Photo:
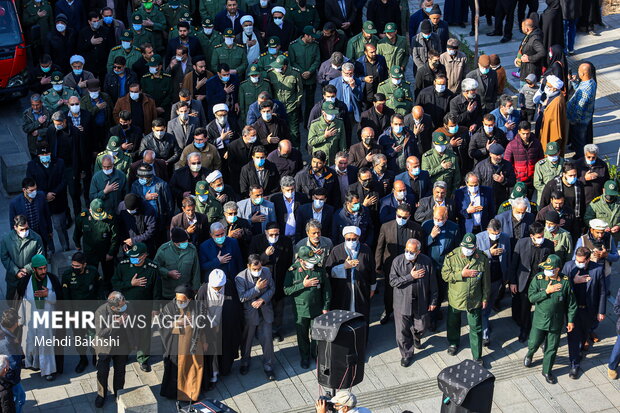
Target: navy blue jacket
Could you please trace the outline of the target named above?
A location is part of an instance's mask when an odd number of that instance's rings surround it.
[[[568,276],[572,287],[575,288],[574,279],[575,275],[584,275],[588,274],[592,279],[586,283],[586,308],[591,317],[595,318],[597,314],[606,314],[606,278],[604,274],[604,267],[597,263],[590,261],[586,269],[580,270],[573,259],[564,264],[562,271],[564,275]]]
[[[46,240],[52,232],[52,228],[51,215],[45,193],[43,191],[37,190],[37,194],[33,201],[39,214],[39,230],[37,232],[43,240]],[[13,230],[13,220],[18,215],[23,215],[27,217],[26,206],[27,201],[22,193],[16,197],[10,202],[9,221],[9,230]],[[34,230],[31,223],[29,223],[31,230]]]
[[[45,193],[52,192],[56,194],[55,199],[48,203],[51,214],[60,214],[67,210],[67,181],[64,175],[65,164],[63,159],[53,159],[48,168],[44,167],[37,157],[29,162],[27,166],[26,176],[34,179],[37,185],[37,189]]]
[[[224,90],[224,84],[217,74],[206,81],[207,98],[207,105],[206,114],[209,120],[214,120],[213,109],[214,104],[226,103],[226,93]],[[232,84],[236,87],[233,93],[233,104],[238,103],[238,96],[237,92],[239,88],[239,81],[237,75],[233,74],[230,74],[230,78],[228,84]],[[234,113],[233,107],[229,107],[229,119]]]
[[[420,199],[432,195],[432,183],[430,179],[430,174],[424,170],[420,170],[420,174],[418,176],[416,181],[420,187],[419,195]],[[414,193],[411,184],[411,179],[407,170],[395,176],[394,181],[400,180],[406,185],[408,193]],[[416,202],[420,201],[416,198]]]
[[[454,198],[454,205],[457,215],[460,229],[462,233],[472,232],[474,227],[474,214],[468,214],[467,209],[471,203],[470,195],[466,186],[455,191]],[[481,221],[480,225],[481,229],[486,229],[490,219],[494,217],[495,207],[492,188],[484,186],[479,186],[480,202],[483,208],[481,212]]]
[[[336,245],[345,242],[342,233],[343,228],[347,226],[356,226],[360,228],[361,232],[360,243],[371,245],[373,245],[374,235],[374,230],[370,214],[370,212],[367,207],[360,206],[359,216],[360,216],[359,222],[354,222],[349,217],[345,209],[343,208],[339,209],[333,219],[332,236],[332,242]]]
[[[233,27],[234,34],[238,34],[241,33],[242,29],[240,22],[240,19],[246,14],[242,11],[238,9],[238,15],[234,21],[234,27],[231,21],[227,16],[227,10],[225,9],[216,14],[214,21],[214,26],[215,30],[221,33],[224,33],[224,30],[228,28]]]
[[[199,252],[199,260],[203,276],[203,280],[207,280],[208,275],[215,269],[221,269],[226,275],[228,281],[234,280],[236,276],[244,267],[240,249],[237,240],[233,238],[227,237],[220,249],[212,238],[205,241],[200,245]],[[226,264],[222,264],[217,257],[219,252],[223,255],[230,254],[232,259]]]
[[[199,56],[204,54],[200,42],[197,37],[190,35],[188,37],[188,52],[190,57],[194,57]],[[169,64],[173,56],[175,56],[177,47],[181,46],[180,45],[180,39],[177,35],[177,37],[173,38],[168,41],[167,52],[165,57],[166,59],[165,65]]]
[[[372,83],[377,84],[388,78],[388,70],[386,61],[383,55],[376,55],[376,61],[377,69],[379,73],[379,79],[374,79]],[[354,62],[355,69],[355,76],[361,78],[365,77],[367,75],[366,68],[366,57],[367,56],[363,55]]]
[[[379,220],[381,224],[383,224],[389,221],[396,219],[396,210],[399,205],[398,201],[397,201],[392,192],[379,200]],[[415,211],[415,207],[417,200],[415,195],[411,193],[407,193],[404,201],[411,206],[411,216],[412,218]]]

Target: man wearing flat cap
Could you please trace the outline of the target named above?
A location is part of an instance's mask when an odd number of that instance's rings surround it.
[[[303,246],[298,250],[297,259],[287,271],[284,281],[284,293],[293,297],[295,305],[294,309],[296,320],[297,341],[301,359],[301,367],[306,370],[310,365],[309,360],[316,357],[316,343],[309,340],[310,328],[314,318],[329,311],[331,302],[331,285],[324,268],[316,266],[319,262],[319,258],[309,246]]]
[[[129,300],[133,303],[135,311],[145,317],[147,324],[144,328],[139,328],[137,333],[138,345],[137,360],[142,371],[150,372],[149,358],[151,338],[151,311],[156,310],[153,306],[153,300],[161,300],[161,279],[159,273],[159,267],[154,262],[147,258],[147,247],[144,243],[138,242],[131,247],[126,253],[128,258],[121,260],[117,266],[111,282],[114,290],[119,291]]]
[[[104,293],[110,291],[114,265],[113,261],[118,251],[117,229],[113,216],[105,211],[103,199],[95,198],[90,202],[90,206],[88,210],[83,210],[76,218],[73,239],[77,249],[84,251],[88,264],[98,268],[100,263],[104,277],[103,288]]]
[[[466,312],[469,329],[469,340],[473,360],[482,364],[482,312],[489,303],[491,285],[489,259],[483,252],[477,251],[475,234],[466,233],[461,241],[460,248],[456,248],[446,256],[442,269],[442,279],[448,283],[448,309],[447,322],[448,354],[453,356],[457,354],[460,340],[461,312]]]
[[[556,384],[557,380],[551,371],[554,363],[564,323],[566,317],[568,321],[566,327],[569,334],[573,330],[577,309],[576,299],[568,277],[561,272],[562,263],[558,255],[552,254],[538,266],[544,271],[538,273],[531,282],[528,291],[528,298],[535,306],[531,330],[528,342],[528,351],[523,362],[525,367],[531,367],[533,355],[544,342],[545,346],[542,367],[542,374],[548,384]]]
[[[368,324],[370,313],[370,300],[374,295],[376,287],[376,267],[373,253],[369,246],[360,241],[361,231],[359,227],[353,226],[347,226],[342,229],[343,242],[334,246],[324,264],[327,273],[331,280],[332,294],[331,309],[336,309],[359,312],[364,315]]]

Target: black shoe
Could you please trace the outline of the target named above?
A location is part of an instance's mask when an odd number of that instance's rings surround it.
[[[528,368],[531,367],[532,363],[532,357],[529,357],[526,355],[523,361],[523,363],[524,367]]]
[[[267,378],[269,381],[273,381],[277,379],[276,378],[275,374],[273,370],[264,370],[265,373]]]
[[[98,408],[102,408],[104,404],[105,400],[105,398],[99,395],[98,395],[95,400],[95,407]]]
[[[488,338],[483,338],[482,341],[482,345],[485,347],[489,347],[490,345],[490,339]]]
[[[391,312],[389,313],[385,311],[384,311],[381,316],[380,320],[380,324],[383,325],[387,324],[390,320],[391,314],[392,314]]]
[[[281,342],[283,341],[283,337],[281,333],[280,332],[276,332],[272,334],[274,335],[273,336],[274,340],[277,340],[277,342]]]
[[[572,366],[569,372],[569,378],[576,380],[579,378],[579,366]]]
[[[45,379],[50,382],[55,380],[56,374],[52,374],[45,376]]]
[[[421,338],[414,336],[414,348],[418,349],[422,349],[423,347],[421,342]]]
[[[412,365],[413,363],[413,356],[405,358],[401,358],[400,365],[405,368],[406,368]]]
[[[242,365],[240,368],[240,373],[241,375],[245,375],[247,374],[249,370],[249,366],[245,365]]]
[[[500,43],[506,43],[511,41],[513,39],[506,37],[502,37],[502,40],[501,38]]]
[[[487,36],[499,36],[502,34],[494,31],[491,32],[487,33]]]
[[[304,358],[304,359],[301,360],[300,365],[302,369],[308,369],[309,367],[309,360]]]
[[[437,330],[437,323],[434,319],[430,321],[428,328],[428,330],[432,332],[436,332]]]
[[[75,370],[76,373],[81,373],[85,370],[88,365],[88,359],[84,356],[85,357],[81,357],[79,362],[76,367]]]
[[[469,34],[469,36],[475,36],[475,31],[472,29]]]
[[[526,342],[528,338],[527,332],[521,331],[519,335],[518,340],[520,342]]]
[[[486,18],[487,24],[488,26],[492,26],[492,18],[491,16],[487,16]]]
[[[458,347],[454,345],[450,345],[447,350],[447,353],[452,356],[454,356],[456,355],[458,351]]]
[[[557,382],[557,380],[555,376],[551,373],[547,374],[543,373],[542,374],[545,378],[547,383],[552,384],[556,384]]]
[[[473,361],[481,366],[484,367],[484,360],[481,358],[477,359]]]
[[[140,366],[141,371],[145,372],[149,372],[151,371],[151,367],[148,363],[144,362],[145,363],[141,363]]]

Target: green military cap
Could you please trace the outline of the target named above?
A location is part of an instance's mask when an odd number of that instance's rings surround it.
[[[614,196],[616,196],[620,195],[618,191],[618,184],[613,180],[609,180],[605,182],[604,187],[605,195]]]
[[[204,195],[208,194],[208,190],[209,186],[207,182],[205,181],[198,181],[196,184],[195,190],[195,194],[198,195]]]
[[[391,22],[388,23],[387,22],[384,28],[384,33],[390,33],[395,32],[397,31],[397,27],[395,23]]]
[[[136,258],[139,257],[145,253],[146,253],[147,249],[146,245],[141,242],[139,242],[135,244],[127,251],[126,255],[132,258]]]
[[[313,37],[315,39],[319,39],[321,36],[321,34],[315,32],[313,26],[308,25],[303,28],[303,32],[305,35],[309,35]]]
[[[121,40],[124,41],[129,41],[133,40],[133,33],[129,31],[125,30],[121,35]]]
[[[46,266],[48,262],[45,256],[41,254],[37,254],[33,256],[31,260],[31,264],[32,268],[38,268],[44,266]]]
[[[557,142],[549,142],[546,147],[546,149],[545,154],[548,155],[553,156],[558,154],[559,152],[559,146]]]
[[[373,22],[369,20],[368,20],[363,23],[363,31],[369,34],[376,34],[377,32],[376,28]]]
[[[440,132],[433,132],[432,135],[432,143],[435,145],[446,145],[448,144],[448,140],[444,133]]]
[[[339,113],[339,111],[333,102],[324,102],[322,105],[322,109],[326,114],[331,115],[335,115]]]
[[[137,24],[141,24],[143,23],[143,19],[141,15],[137,14],[135,14],[132,19],[132,23]]]
[[[550,254],[545,261],[539,264],[539,268],[540,267],[546,270],[552,270],[550,269],[560,268],[562,265],[562,261],[561,259],[558,255],[554,254]]]
[[[398,66],[394,65],[390,70],[390,76],[393,78],[399,79],[403,77],[403,73],[402,69]]]
[[[267,45],[270,47],[275,47],[281,44],[280,38],[277,36],[271,36],[268,40],[268,41]]]
[[[403,88],[399,88],[395,90],[393,96],[395,100],[399,102],[403,102],[404,101],[406,97],[406,93],[404,89]]]
[[[476,238],[474,234],[472,233],[466,233],[463,238],[460,244],[462,247],[469,248],[471,249],[476,247]]]
[[[54,84],[62,84],[63,82],[63,76],[61,72],[57,71],[56,71],[52,73],[51,78],[51,83]]]
[[[257,65],[251,65],[249,69],[248,74],[250,76],[257,75],[261,74],[260,73],[259,69]]]
[[[106,150],[111,151],[118,151],[120,147],[121,144],[120,139],[118,136],[111,136],[108,141],[106,148]]]
[[[510,198],[513,199],[519,198],[527,196],[527,187],[525,183],[523,182],[517,182],[513,188]]]
[[[150,67],[154,67],[158,66],[162,64],[162,59],[160,55],[156,54],[154,54],[150,59],[148,63],[149,68]]]
[[[96,198],[91,201],[90,206],[91,215],[97,220],[101,220],[105,218],[107,214],[106,213],[103,208],[104,206],[103,200],[99,199],[100,198]]]
[[[228,28],[224,30],[223,35],[225,37],[233,37],[234,39],[235,35],[234,32],[232,28]]]
[[[288,64],[288,60],[286,56],[284,55],[279,55],[272,64],[272,67],[275,68],[282,68],[283,66]]]
[[[171,6],[178,5],[180,4],[179,0],[169,0],[168,3]]]
[[[189,12],[187,11],[185,11],[181,16],[179,19],[179,21],[188,21],[188,23],[191,19],[191,16]]]
[[[298,254],[298,258],[299,258],[304,261],[309,263],[316,264],[319,260],[315,253],[314,252],[310,247],[306,246],[302,246],[299,250]]]
[[[208,28],[214,27],[214,24],[211,18],[210,17],[206,17],[203,22],[202,25],[203,27]]]

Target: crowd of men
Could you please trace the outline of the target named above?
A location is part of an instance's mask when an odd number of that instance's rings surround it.
[[[592,63],[582,62],[576,75],[569,73],[564,44],[550,43],[534,14],[518,23],[525,36],[515,53],[521,86],[516,100],[508,94],[506,73],[497,55],[481,55],[471,63],[456,38],[451,38],[440,7],[427,0],[411,16],[406,1],[385,0],[268,1],[133,1],[33,0],[19,6],[32,54],[30,107],[24,111],[23,129],[31,156],[20,194],[10,204],[10,231],[1,239],[1,258],[6,271],[6,296],[24,316],[20,319],[14,309],[5,311],[0,324],[0,350],[10,356],[11,382],[6,387],[20,410],[24,395],[18,376],[22,363],[50,381],[63,372],[62,351],[34,346],[32,334],[52,334],[36,328],[23,336],[24,356],[11,349],[30,319],[28,311],[52,310],[58,301],[105,300],[96,313],[122,321],[130,316],[209,314],[218,320],[210,329],[221,337],[220,349],[207,348],[206,331],[181,324],[160,330],[165,353],[162,396],[193,402],[229,373],[236,358],[242,375],[249,371],[253,339],[258,336],[266,379],[276,380],[273,340],[283,341],[286,308],[292,304],[301,368],[308,369],[317,353],[309,332],[314,318],[333,309],[357,311],[371,324],[370,309],[375,292],[382,291],[384,310],[379,323],[393,322],[403,368],[412,365],[426,331],[436,332],[445,318],[449,355],[458,354],[462,312],[466,315],[472,359],[483,364],[482,347],[492,343],[490,316],[501,309],[501,298],[511,294],[515,336],[528,345],[525,367],[542,344],[544,351],[543,374],[548,383],[556,383],[552,370],[561,331],[568,330],[570,378],[579,379],[581,354],[599,339],[594,330],[605,317],[611,264],[619,259],[616,243],[620,236],[620,199],[618,184],[591,138],[597,75]],[[142,371],[150,371],[151,329],[73,330],[75,336],[120,337],[123,348],[95,347],[98,387],[97,408],[105,403],[110,363],[114,365],[113,393],[123,388],[128,355],[134,350]],[[74,250],[70,270],[61,275],[48,272],[48,260],[56,252]],[[609,378],[616,378],[620,347],[616,344],[609,365]],[[89,364],[87,348],[81,350],[76,372],[83,373]],[[169,302],[152,313],[151,300]],[[415,85],[404,79],[413,70]]]

